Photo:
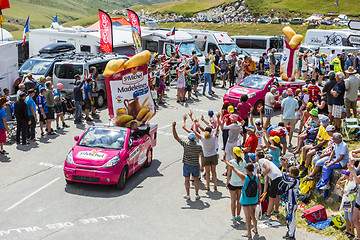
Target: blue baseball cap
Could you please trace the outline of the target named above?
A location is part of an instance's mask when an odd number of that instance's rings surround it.
[[[255,161],[255,153],[248,153],[248,155],[251,160]]]
[[[208,113],[209,116],[213,116],[214,114],[215,113],[211,110],[209,110]]]
[[[244,129],[254,132],[255,132],[256,128],[253,126],[249,126]]]
[[[194,133],[190,133],[188,136],[189,139],[191,140],[195,140],[196,136]]]

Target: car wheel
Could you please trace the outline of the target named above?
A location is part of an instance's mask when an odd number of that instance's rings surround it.
[[[101,90],[98,94],[98,96],[95,100],[95,104],[97,108],[100,108],[104,106],[105,100],[104,94]]]
[[[66,179],[65,180],[67,184],[73,184],[74,182],[70,180]]]
[[[259,106],[263,106],[264,108],[264,101],[262,100],[260,100],[256,102],[254,106],[253,113],[255,115],[256,115],[260,114],[257,109],[258,109]]]
[[[153,156],[152,155],[152,149],[149,149],[148,153],[147,154],[147,159],[144,165],[144,167],[149,167],[151,165]]]
[[[117,189],[120,189],[121,190],[125,188],[126,181],[127,177],[127,172],[126,167],[123,167],[122,171],[119,178],[117,185],[116,184]]]

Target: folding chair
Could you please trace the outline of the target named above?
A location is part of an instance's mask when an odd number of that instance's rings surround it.
[[[342,120],[342,131],[343,135],[346,135],[348,139],[350,139],[349,134],[354,134],[358,131],[360,130],[359,122],[357,118],[346,118]]]

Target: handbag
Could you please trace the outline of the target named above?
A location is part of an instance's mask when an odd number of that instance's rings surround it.
[[[327,219],[327,214],[325,209],[324,206],[318,205],[313,207],[312,207],[304,211],[304,213],[300,215],[305,218],[310,222],[312,223],[316,223]]]

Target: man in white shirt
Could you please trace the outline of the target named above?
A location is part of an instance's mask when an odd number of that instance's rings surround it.
[[[331,49],[331,54],[329,56],[329,60],[328,58],[330,64],[337,56],[335,53],[335,52],[334,48],[332,51]],[[334,67],[331,63],[330,66],[330,70],[334,70]]]
[[[346,110],[346,114],[348,118],[351,117],[350,109],[354,110],[353,111],[354,117],[355,119],[357,115],[357,106],[358,90],[360,86],[360,82],[359,78],[354,74],[358,72],[353,68],[355,67],[350,66],[345,72],[347,77],[348,77],[345,81],[345,90],[344,101]]]

